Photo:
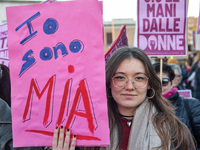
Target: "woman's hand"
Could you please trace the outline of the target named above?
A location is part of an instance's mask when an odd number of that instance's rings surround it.
[[[66,136],[64,136],[65,128],[62,126],[61,125],[60,130],[57,126],[54,132],[52,146],[53,146],[53,150],[75,150],[76,140],[76,136],[73,136],[71,144],[70,143],[70,131],[68,128],[66,131]]]

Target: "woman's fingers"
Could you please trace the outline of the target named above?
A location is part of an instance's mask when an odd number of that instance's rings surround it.
[[[70,131],[68,128],[66,131],[66,137],[65,134],[65,129],[62,125],[59,130],[58,126],[54,131],[52,146],[53,150],[75,150],[76,142],[76,136],[73,136],[71,143],[70,145]]]
[[[68,150],[69,149],[70,137],[70,130],[68,128],[66,131],[66,135],[64,143],[64,149]]]
[[[57,148],[58,140],[58,136],[59,128],[57,126],[56,129],[54,131],[53,140],[52,145],[53,149],[56,149]]]
[[[74,135],[72,139],[71,146],[70,145],[70,150],[75,150],[76,142],[76,136]]]
[[[64,147],[64,134],[65,130],[63,126],[61,126],[60,129],[58,143],[58,148],[61,149]]]

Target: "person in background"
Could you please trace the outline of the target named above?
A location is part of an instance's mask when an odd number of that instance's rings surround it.
[[[11,150],[12,148],[12,125],[11,116],[11,112],[10,108],[6,102],[0,98],[0,150]]]
[[[173,58],[169,58],[167,61],[167,64],[174,64],[179,65],[179,63],[177,59]]]
[[[171,149],[190,150],[194,150],[195,148],[191,134],[187,127],[175,116],[173,108],[169,101],[162,97],[161,83],[160,80],[154,71],[151,62],[146,54],[141,50],[137,48],[122,47],[115,52],[107,63],[106,66],[106,86],[107,94],[108,112],[110,132],[110,145],[107,147],[86,147],[81,149],[122,150],[147,150],[158,149],[167,150]],[[59,145],[58,138],[54,138],[53,141]],[[63,147],[64,138],[62,138],[61,144]],[[68,139],[69,135],[65,137]]]
[[[188,58],[186,62],[185,63],[186,68],[186,72],[185,85],[186,90],[187,89],[191,89],[189,90],[193,91],[193,87],[191,85],[191,81],[187,80],[189,79],[189,73],[191,69],[191,62],[189,58]]]
[[[185,87],[182,82],[182,78],[184,78],[182,76],[181,69],[178,65],[174,64],[169,64],[174,71],[175,75],[175,76],[172,82],[174,84],[171,86],[178,88],[176,89],[181,90],[185,89]]]
[[[188,60],[182,60],[180,65],[177,66],[179,66],[181,70],[181,74],[182,78],[181,83],[184,87],[185,89],[186,83],[185,85],[185,81],[187,77],[186,75],[186,71],[187,67],[186,68],[186,63],[184,63]]]
[[[200,149],[200,101],[194,98],[185,98],[179,95],[176,88],[173,85],[173,81],[175,76],[174,71],[171,67],[171,66],[164,63],[163,62],[162,71],[162,79],[161,77],[162,85],[162,91],[163,97],[167,99],[172,103],[174,107],[176,112],[176,116],[187,126],[195,138],[196,141],[198,146],[198,150]],[[154,69],[158,77],[160,77],[160,63],[157,63],[153,64]]]
[[[9,68],[6,66],[2,64],[0,64],[0,98],[2,98],[11,108],[11,88]]]
[[[195,57],[194,62],[191,69],[188,74],[189,78],[188,76],[188,80],[191,76],[192,77],[191,82],[191,86],[193,87],[192,96],[200,100],[200,51],[198,51]]]
[[[187,73],[191,70],[191,63],[190,59],[188,59],[185,61],[186,71],[186,75],[187,77]]]

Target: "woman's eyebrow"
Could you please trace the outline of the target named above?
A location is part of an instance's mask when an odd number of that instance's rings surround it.
[[[116,74],[123,74],[124,75],[126,73],[122,72],[115,72],[114,76]]]
[[[136,73],[134,74],[142,74],[147,75],[143,72],[138,72]]]
[[[137,75],[142,74],[146,76],[147,76],[146,73],[142,72],[137,72],[133,75]],[[124,72],[118,71],[120,72],[115,72],[114,75],[119,74],[126,75],[126,73]]]

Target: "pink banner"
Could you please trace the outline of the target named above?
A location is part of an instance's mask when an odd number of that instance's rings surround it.
[[[0,64],[3,64],[9,67],[9,61],[8,48],[7,39],[8,35],[7,24],[2,24],[4,25],[0,25]]]
[[[137,43],[138,47],[145,51],[146,54],[150,56],[187,56],[187,48],[186,43],[187,45],[186,30],[186,11],[187,5],[186,0],[157,0],[153,1],[147,0],[138,0],[138,8],[137,27],[138,25],[137,34]]]
[[[11,7],[6,8],[8,23],[8,37],[10,60],[11,85],[13,133],[14,147],[37,146],[51,146],[53,132],[56,126],[61,126],[71,129],[72,135],[77,135],[77,146],[105,146],[109,144],[109,133],[107,111],[107,105],[105,81],[105,63],[104,58],[103,29],[102,9],[97,0],[72,1],[47,3],[23,6]]]
[[[198,21],[197,30],[197,34],[200,34],[200,7],[199,8],[199,14]],[[200,6],[200,2],[199,1],[199,6]]]
[[[105,62],[107,63],[110,58],[115,51],[119,48],[124,46],[128,46],[128,39],[126,33],[126,25],[123,25],[117,38],[111,45],[109,49],[105,55]]]
[[[192,93],[191,90],[178,90],[179,95],[180,95],[186,98],[192,97]]]

